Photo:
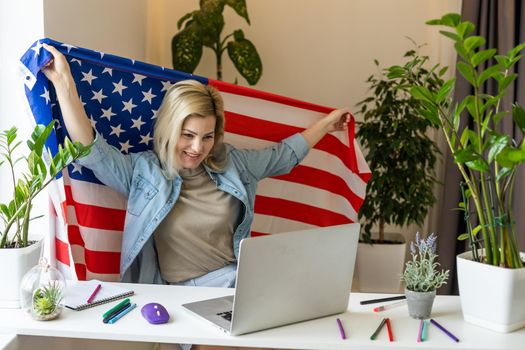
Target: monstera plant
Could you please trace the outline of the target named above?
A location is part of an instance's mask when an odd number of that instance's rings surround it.
[[[226,49],[229,56],[235,67],[251,86],[256,84],[262,75],[262,62],[254,45],[250,40],[246,39],[242,30],[238,29],[227,35],[222,34],[225,23],[223,12],[226,5],[230,7],[250,24],[245,0],[200,0],[200,9],[186,14],[180,18],[177,24],[179,31],[172,39],[172,62],[175,69],[193,73],[200,61],[204,47],[208,47],[214,51],[216,59],[216,72],[218,80],[222,80],[222,55]]]

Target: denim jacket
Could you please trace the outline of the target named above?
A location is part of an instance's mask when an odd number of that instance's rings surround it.
[[[107,143],[101,136],[97,134],[89,155],[76,162],[90,169],[101,182],[126,196],[128,200],[121,251],[120,276],[122,281],[140,283],[163,283],[159,270],[157,257],[152,234],[165,217],[171,210],[179,197],[182,181],[180,175],[173,179],[167,179],[164,175],[158,158],[154,152],[149,151],[125,155]],[[206,171],[219,189],[230,194],[242,202],[243,218],[233,234],[233,252],[238,259],[240,241],[249,235],[254,213],[254,204],[257,184],[262,178],[288,173],[305,157],[309,150],[308,144],[301,134],[296,134],[273,146],[259,150],[242,150],[226,144],[227,164],[223,170],[215,171],[205,166]]]

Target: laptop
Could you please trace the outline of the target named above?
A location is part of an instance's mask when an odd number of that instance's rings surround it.
[[[312,319],[344,312],[347,310],[357,250],[360,225],[356,223],[242,239],[240,246],[235,295],[199,301],[181,305],[186,309],[217,326],[225,332],[232,335],[238,335]]]

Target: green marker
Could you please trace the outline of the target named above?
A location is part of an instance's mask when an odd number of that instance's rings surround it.
[[[386,318],[383,318],[382,322],[380,323],[378,327],[375,331],[370,338],[371,340],[375,340],[375,339],[383,327],[386,322]]]
[[[422,330],[421,341],[425,341],[427,337],[428,320],[427,322],[427,320],[423,320],[423,326]]]
[[[115,311],[119,309],[124,305],[130,302],[130,300],[131,299],[127,298],[125,299],[109,310],[105,313],[103,314],[103,318],[105,318],[109,315]]]

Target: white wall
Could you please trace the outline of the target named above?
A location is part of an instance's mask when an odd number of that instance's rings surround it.
[[[404,36],[410,36],[419,43],[429,43],[425,53],[435,55],[443,51],[441,40],[435,40],[436,29],[425,25],[425,21],[451,11],[459,11],[460,0],[285,0],[251,0],[247,2],[251,26],[227,6],[224,12],[226,25],[222,33],[227,34],[238,28],[243,29],[245,36],[255,44],[263,62],[263,75],[256,88],[325,105],[354,107],[356,102],[362,99],[366,93],[365,81],[370,74],[375,73],[375,57],[385,66],[401,62],[402,55],[412,45]],[[182,15],[198,8],[198,0],[156,0],[148,3],[147,61],[171,68],[171,38],[177,32],[176,23]],[[206,48],[201,62],[195,73],[215,79],[215,66],[213,52]],[[224,80],[232,82],[238,77],[240,85],[248,85],[238,73],[225,53],[223,57]]]
[[[26,102],[23,83],[19,75],[19,59],[35,40],[43,36],[43,0],[20,0],[16,1],[0,0],[0,132],[14,126],[18,126],[20,139],[28,138],[32,129],[32,120],[28,112],[29,108]],[[4,203],[12,198],[12,186],[11,177],[5,164],[0,169],[0,202]],[[47,199],[42,195],[35,203],[35,212],[42,213],[47,213]]]
[[[145,44],[146,0],[58,0],[46,0],[44,10],[45,25],[44,29],[46,37],[70,44],[139,60],[144,60]]]

